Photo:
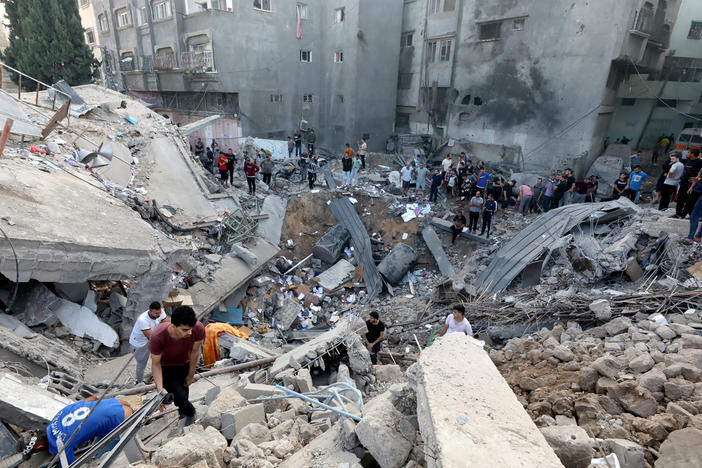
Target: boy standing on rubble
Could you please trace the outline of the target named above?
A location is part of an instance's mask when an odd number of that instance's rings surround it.
[[[418,195],[421,191],[421,196],[424,197],[426,188],[426,178],[429,172],[425,166],[423,161],[416,170],[416,191]]]
[[[469,336],[473,336],[473,333],[471,325],[465,317],[465,309],[463,305],[457,304],[452,307],[452,314],[450,314],[446,317],[443,329],[440,331],[439,336],[443,336],[447,333],[464,333]]]
[[[130,334],[129,343],[135,356],[136,364],[136,384],[141,385],[145,384],[143,380],[145,368],[148,362],[149,356],[148,344],[153,331],[161,322],[169,322],[168,317],[158,301],[154,301],[150,305],[148,310],[139,315]]]
[[[228,160],[224,152],[220,152],[218,159],[218,166],[222,185],[226,188],[228,185],[228,173],[227,164]]]
[[[433,174],[430,189],[430,199],[429,197],[430,202],[436,202],[437,200],[439,187],[440,187],[443,180],[440,170],[437,168]]]
[[[174,309],[170,322],[159,324],[152,334],[149,344],[149,349],[151,353],[153,378],[158,392],[166,390],[173,395],[174,403],[178,408],[179,416],[185,419],[185,424],[189,425],[194,422],[195,408],[189,401],[189,387],[194,381],[195,370],[200,357],[202,343],[205,337],[205,327],[197,320],[194,310],[189,306],[179,306]]]
[[[364,336],[367,348],[370,353],[372,363],[377,365],[377,354],[380,350],[380,345],[384,336],[385,326],[381,320],[380,322],[378,312],[373,311],[369,313],[370,317],[366,322],[366,324],[368,331]]]
[[[249,160],[248,153],[244,151],[244,157],[245,161],[244,166],[244,170],[247,180],[250,195],[255,195],[256,185],[256,175],[260,169],[258,165],[253,162]]]
[[[227,167],[229,182],[230,185],[233,185],[233,178],[234,170],[236,166],[236,161],[237,163],[236,157],[233,152],[232,148],[229,148],[227,154],[226,153],[227,159]]]
[[[483,208],[482,217],[482,227],[480,235],[481,236],[485,233],[487,228],[487,233],[486,238],[489,238],[492,220],[494,215],[498,209],[498,205],[492,194],[488,194],[488,199],[485,203]]]
[[[469,205],[469,223],[468,228],[471,233],[477,231],[478,222],[479,216],[483,206],[484,202],[483,198],[481,196],[481,191],[477,190],[475,194],[471,199]]]

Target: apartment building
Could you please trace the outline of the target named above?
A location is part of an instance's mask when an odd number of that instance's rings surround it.
[[[113,72],[112,77],[120,88],[140,97],[176,122],[185,123],[213,114],[222,114],[226,118],[200,135],[208,139],[217,138],[222,146],[236,148],[242,136],[284,139],[303,123],[315,129],[318,146],[340,153],[345,142],[353,144],[363,136],[369,137],[369,149],[381,150],[393,129],[400,34],[403,0],[306,0],[302,2],[280,0],[92,0],[100,44]]]
[[[96,17],[91,0],[78,0],[78,9],[82,25],[84,29],[84,35],[86,44],[90,47],[94,57],[101,62],[102,58],[102,54],[100,48],[100,38],[96,23]],[[102,85],[108,85],[104,81],[104,74],[101,70]]]
[[[630,0],[563,1],[558,0],[404,0],[398,81],[396,125],[398,131],[429,134],[442,141],[469,148],[480,157],[516,170],[539,170],[569,166],[585,170],[599,154],[614,114],[620,82],[634,74],[633,64],[643,73],[660,71],[664,65],[670,32],[674,26],[681,0],[656,1]]]
[[[663,68],[659,71],[646,71],[636,72],[620,83],[617,93],[617,103],[612,124],[609,130],[609,136],[612,141],[623,136],[630,138],[636,147],[651,148],[661,135],[678,134],[683,128],[702,127],[702,3],[698,0],[682,0],[677,19],[670,32],[668,48]]]

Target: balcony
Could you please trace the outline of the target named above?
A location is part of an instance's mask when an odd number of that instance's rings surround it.
[[[120,71],[124,72],[133,71],[137,70],[136,61],[134,57],[124,57],[120,60],[119,65],[119,67]]]
[[[171,52],[169,53],[160,54],[157,52],[154,65],[154,69],[161,71],[172,70],[177,68],[176,58],[174,53]]]
[[[186,73],[193,74],[212,73],[216,72],[215,68],[213,51],[209,50],[203,50],[201,51],[195,51],[183,52],[181,55],[181,60],[182,66]]]
[[[640,10],[636,11],[632,27],[631,26],[630,33],[632,34],[644,37],[649,37],[652,33],[652,27],[654,16],[653,10],[645,7]]]

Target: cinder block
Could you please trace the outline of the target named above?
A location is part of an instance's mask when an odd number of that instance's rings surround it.
[[[311,375],[309,369],[304,368],[297,371],[297,373],[293,377],[294,382],[300,393],[306,393],[314,391],[314,387],[312,383]]]
[[[244,407],[229,411],[221,414],[221,433],[229,440],[233,439],[236,434],[247,425],[253,423],[258,423],[266,425],[264,407],[260,402],[259,404],[248,405]]]

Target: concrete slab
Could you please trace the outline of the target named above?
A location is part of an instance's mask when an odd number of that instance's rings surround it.
[[[281,236],[283,223],[285,216],[287,205],[287,200],[275,195],[267,195],[263,202],[260,214],[266,214],[269,216],[265,219],[259,220],[257,230],[257,235],[275,246],[279,244]]]
[[[199,319],[203,318],[224,300],[259,273],[266,263],[278,253],[279,249],[262,239],[256,239],[246,247],[255,254],[260,262],[253,267],[237,256],[228,255],[222,258],[220,265],[213,275],[213,280],[208,282],[202,281],[181,292],[192,297],[193,301],[193,307]]]
[[[278,354],[252,342],[243,339],[230,334],[224,334],[218,338],[218,341],[220,348],[227,348],[229,355],[229,357],[238,363],[248,362],[254,360],[277,356]]]
[[[434,229],[430,226],[426,226],[422,231],[423,238],[426,244],[436,261],[442,276],[446,279],[452,279],[455,275],[455,271],[447,256],[439,239]]]
[[[7,352],[28,360],[45,370],[42,375],[46,375],[47,367],[53,370],[60,370],[77,377],[82,376],[83,372],[84,359],[75,351],[74,347],[67,345],[59,339],[49,339],[40,334],[35,334],[18,336],[10,329],[0,325],[0,348]]]
[[[344,437],[341,425],[337,423],[330,429],[311,441],[308,445],[294,453],[294,454],[279,465],[280,468],[293,468],[317,466],[336,467],[361,468],[360,459],[353,453],[344,450],[344,445],[343,441]]]
[[[298,317],[299,314],[303,309],[300,303],[297,302],[290,298],[285,297],[283,300],[283,306],[278,308],[277,309],[274,315],[275,321],[275,326],[284,331],[289,329]]]
[[[169,239],[142,219],[138,213],[104,191],[96,182],[66,165],[66,171],[53,171],[47,174],[20,160],[3,158],[0,162],[0,212],[11,216],[15,224],[2,226],[12,240],[19,259],[20,282],[27,282],[32,279],[43,282],[79,283],[89,280],[112,279],[131,279],[155,270],[170,256],[185,255],[186,251],[181,245]],[[8,244],[3,241],[0,245],[0,273],[15,280],[15,258]]]
[[[365,322],[351,318],[351,321],[343,321],[334,328],[280,356],[274,361],[270,370],[271,377],[275,377],[279,373],[291,366],[291,360],[301,365],[308,361],[307,355],[312,353],[319,355],[332,345],[341,342],[347,335],[357,332],[363,332],[365,329]]]
[[[23,429],[41,429],[50,422],[51,418],[64,407],[74,402],[72,400],[44,390],[37,386],[25,384],[15,375],[5,373],[0,376],[0,419],[7,423],[13,424]]]
[[[422,352],[414,373],[408,374],[417,390],[417,411],[419,426],[427,451],[433,457],[427,457],[427,468],[465,466],[467,461],[474,466],[517,466],[562,467],[561,463],[480,344],[476,341],[462,334],[452,333],[440,338]]]
[[[110,384],[114,377],[122,368],[130,358],[132,354],[127,354],[98,364],[86,369],[83,380],[87,384],[100,387],[104,387]],[[136,377],[136,360],[133,359],[115,383],[118,388],[122,386],[134,386]],[[151,377],[151,361],[150,358],[146,365],[144,376],[145,381],[149,381]]]
[[[344,259],[341,259],[331,267],[313,279],[327,291],[334,291],[352,279],[355,271],[355,267],[351,263]]]

